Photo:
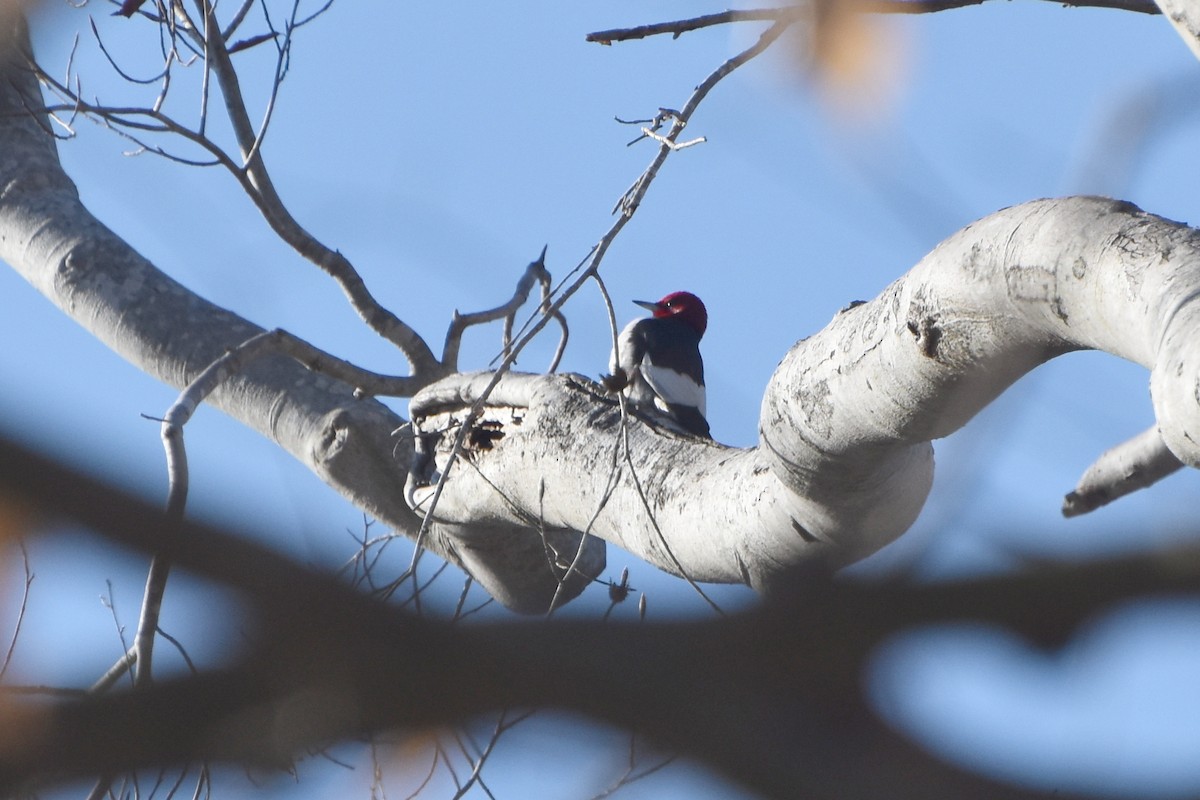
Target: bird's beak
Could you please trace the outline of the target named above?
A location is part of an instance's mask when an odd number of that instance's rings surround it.
[[[655,302],[638,300],[634,300],[633,303],[652,312],[659,310],[659,304]]]

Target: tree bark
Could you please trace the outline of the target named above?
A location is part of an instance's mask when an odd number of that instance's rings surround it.
[[[814,561],[834,566],[868,555],[908,529],[930,489],[933,469],[932,440],[952,433],[1022,375],[1052,357],[1085,348],[1102,350],[1149,367],[1159,435],[1174,457],[1195,467],[1200,460],[1200,232],[1121,202],[1089,196],[1036,201],[998,212],[957,232],[874,300],[840,312],[823,331],[794,345],[770,380],[761,408],[759,446],[741,450],[657,430],[621,412],[593,383],[577,376],[508,376],[491,394],[482,425],[491,431],[484,446],[468,451],[469,467],[454,466],[436,510],[436,517],[466,527],[479,520],[527,520],[588,533],[619,545],[662,569],[700,581],[743,582],[764,590],[797,565]],[[481,397],[484,376],[452,376],[418,393],[411,408],[421,430],[443,430]],[[446,471],[446,444],[429,441],[425,447],[440,448],[424,480]],[[432,491],[428,485],[413,495],[419,502]]]
[[[37,112],[44,104],[32,70],[27,27],[19,15],[0,17],[0,200],[0,257],[58,307],[130,363],[171,386],[183,388],[214,360],[263,329],[205,300],[163,273],[91,214],[80,201],[76,187],[61,167],[47,116]],[[225,382],[208,399],[213,405],[277,443],[364,512],[415,540],[422,522],[403,501],[405,478],[412,455],[412,438],[393,434],[405,421],[374,399],[356,399],[353,386],[310,371],[293,359],[267,356]],[[578,575],[564,583],[547,566],[542,539],[524,530],[519,536],[457,539],[451,529],[435,525],[421,540],[430,551],[467,570],[489,592],[508,607],[527,612],[544,612],[556,595],[560,602],[578,594],[604,566],[604,550],[598,539],[589,544]]]
[[[759,447],[741,450],[670,434],[623,416],[614,399],[580,376],[506,376],[491,393],[457,464],[447,467],[453,428],[482,397],[490,376],[454,376],[414,397],[413,409],[427,453],[414,460],[410,439],[392,434],[404,421],[374,400],[354,398],[353,388],[279,357],[257,361],[210,396],[213,404],[280,444],[358,507],[416,539],[421,520],[405,503],[404,479],[411,462],[410,497],[422,513],[431,506],[435,477],[449,473],[423,545],[466,570],[509,608],[536,613],[574,597],[604,568],[604,540],[617,544],[663,569],[698,581],[741,582],[765,590],[801,563],[833,567],[865,556],[904,532],[919,513],[933,479],[932,440],[955,430],[1025,372],[1053,356],[1081,348],[1098,348],[1149,367],[1160,436],[1172,455],[1188,465],[1200,464],[1198,396],[1200,297],[1197,232],[1125,204],[1095,197],[1033,202],[997,213],[957,233],[873,301],[841,311],[824,330],[794,346],[771,379],[761,407]],[[52,301],[125,358],[171,385],[182,387],[214,359],[260,330],[245,320],[207,302],[162,273],[88,213],[60,165],[43,116],[35,80],[26,67],[24,25],[13,25],[0,84],[0,255]]]

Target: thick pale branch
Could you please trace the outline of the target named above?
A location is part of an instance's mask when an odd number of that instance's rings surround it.
[[[1188,0],[1157,0],[1158,6],[1196,57],[1200,59],[1200,7],[1195,3]]]
[[[1162,439],[1178,460],[1200,465],[1200,232],[1145,213],[1131,205],[1095,197],[1032,202],[994,214],[958,232],[875,300],[841,312],[823,331],[798,343],[784,359],[770,383],[762,405],[760,447],[741,451],[656,430],[637,420],[629,422],[629,461],[612,457],[625,442],[616,402],[583,377],[507,376],[494,390],[476,423],[470,465],[451,474],[436,517],[458,525],[506,520],[517,526],[536,511],[548,525],[589,533],[624,547],[663,569],[706,581],[745,582],[764,589],[798,563],[840,564],[867,554],[906,531],[924,503],[933,475],[932,440],[953,432],[1022,375],[1053,356],[1088,347],[1103,350],[1151,367],[1151,388]],[[411,410],[424,431],[460,425],[489,376],[459,376],[434,385],[414,398]],[[444,445],[417,479],[429,482],[444,469]]]
[[[763,445],[774,455],[773,468],[794,491],[844,517],[862,514],[845,503],[848,484],[875,492],[876,483],[891,478],[881,465],[903,453],[927,452],[929,441],[953,432],[1018,378],[1047,359],[1075,349],[1099,349],[1151,368],[1151,386],[1160,431],[1168,447],[1185,463],[1200,464],[1200,415],[1195,392],[1200,363],[1197,332],[1200,321],[1200,235],[1189,227],[1145,213],[1129,204],[1098,198],[1067,198],[1034,202],[1001,211],[961,230],[873,301],[839,314],[826,329],[794,346],[773,377],[764,400],[761,427]],[[858,545],[881,544],[896,534],[885,518],[861,528],[850,526]]]
[[[422,338],[404,322],[377,301],[347,257],[318,241],[292,216],[276,190],[261,154],[261,145],[282,77],[282,66],[277,67],[267,111],[260,130],[255,131],[246,108],[237,73],[230,58],[230,49],[219,33],[213,6],[202,1],[199,6],[206,25],[199,31],[179,2],[171,6],[171,14],[180,17],[170,30],[183,32],[204,48],[206,63],[199,128],[194,130],[172,119],[161,111],[171,74],[169,58],[163,75],[164,87],[153,107],[117,107],[85,101],[78,92],[31,64],[45,83],[67,103],[46,109],[51,112],[65,110],[90,116],[137,144],[138,148],[184,164],[203,166],[221,165],[235,177],[276,234],[296,252],[334,278],[353,307],[368,326],[398,347],[410,363],[414,379],[427,382],[446,373]],[[206,134],[209,73],[216,76],[241,155],[239,164]],[[137,131],[178,136],[213,155],[212,162],[202,162],[180,156],[140,138]],[[286,58],[286,42],[279,59]]]
[[[776,493],[777,481],[755,451],[726,448],[711,442],[659,431],[631,416],[624,424],[618,402],[599,385],[577,375],[543,376],[508,374],[493,387],[467,441],[472,445],[463,457],[471,466],[453,466],[434,516],[438,521],[468,527],[481,521],[527,524],[530,517],[541,519],[546,526],[589,533],[625,548],[670,573],[685,574],[698,581],[743,581],[761,586],[767,578],[760,568],[772,558],[760,533],[789,524],[778,508],[762,502]],[[411,411],[423,431],[456,431],[491,383],[492,374],[480,373],[451,377],[422,391],[412,400]],[[414,491],[414,502],[422,504],[445,469],[449,437],[443,435],[414,481],[429,488]],[[797,548],[812,549],[814,542],[791,530]],[[631,460],[616,457],[628,435]],[[655,517],[663,536],[658,536],[650,515]]]
[[[43,107],[34,74],[28,67],[25,25],[18,20],[4,30],[0,87],[0,257],[56,305],[132,364],[168,384],[181,389],[226,353],[262,332],[261,328],[202,299],[157,269],[87,211],[58,160],[54,141],[29,110]],[[405,422],[378,401],[356,397],[355,386],[311,371],[291,357],[276,356],[259,359],[224,380],[208,398],[213,405],[279,444],[365,513],[414,538],[421,522],[403,500],[404,481],[413,450],[411,437],[393,435]],[[542,611],[560,587],[552,571],[546,568],[543,542],[536,533],[468,546],[454,541],[448,531],[436,527],[423,542],[431,551],[457,565],[469,560],[473,576],[502,602],[528,607],[530,596],[543,598]],[[345,362],[318,358],[315,365],[350,378]]]

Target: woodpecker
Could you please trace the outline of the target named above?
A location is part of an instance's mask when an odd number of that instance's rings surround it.
[[[664,419],[671,427],[710,439],[709,425],[706,420],[705,386],[699,344],[707,325],[707,312],[701,300],[689,292],[672,292],[657,302],[633,301],[638,305],[651,311],[652,317],[635,319],[624,328],[610,359],[610,375],[603,378],[604,386],[613,392],[623,392],[636,410],[653,418]]]

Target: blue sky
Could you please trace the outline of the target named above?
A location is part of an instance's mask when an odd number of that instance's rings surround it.
[[[640,313],[630,302],[686,288],[706,299],[711,323],[704,344],[713,435],[735,446],[753,445],[761,390],[784,351],[852,300],[873,297],[949,233],[992,210],[1035,198],[1077,192],[1111,193],[1175,220],[1200,219],[1195,117],[1182,110],[1200,87],[1200,66],[1162,18],[1023,1],[877,21],[887,50],[902,57],[885,70],[896,91],[853,112],[799,73],[785,43],[724,81],[703,104],[688,132],[708,141],[673,156],[606,260],[604,276],[623,319]],[[604,47],[584,42],[586,32],[722,10],[697,2],[643,3],[343,3],[297,35],[293,60],[264,152],[294,216],[352,260],[380,299],[437,345],[453,311],[487,308],[508,297],[519,271],[548,243],[548,267],[561,277],[610,225],[609,209],[653,155],[613,118],[639,118],[685,101],[693,86],[760,28],[718,29]],[[1001,634],[979,630],[914,634],[889,646],[867,678],[887,716],[930,746],[987,772],[1052,787],[1103,790],[1117,795],[1169,797],[1200,793],[1200,694],[1192,677],[1200,660],[1196,605],[1140,607],[1100,620],[1056,659],[1032,655]],[[935,491],[914,530],[856,569],[869,574],[911,563],[931,578],[1010,568],[1026,557],[1076,558],[1161,545],[1194,535],[1198,476],[1186,472],[1080,521],[1059,518],[1060,499],[1098,453],[1152,424],[1145,370],[1102,354],[1074,354],[1036,370],[958,434],[940,443]],[[382,371],[400,371],[403,361],[357,321],[330,280],[279,244],[226,174],[121,154],[129,144],[82,121],[77,139],[59,146],[64,163],[92,211],[174,278],[265,327],[281,326],[336,354]],[[10,272],[0,272],[0,407],[4,430],[155,498],[166,491],[157,426],[138,415],[163,413],[175,394],[108,352]],[[336,565],[351,553],[362,515],[268,443],[209,408],[188,426],[193,512],[252,529],[314,563]],[[46,681],[88,681],[120,652],[109,611],[99,600],[111,579],[118,612],[128,626],[135,621],[143,576],[82,537],[63,536],[34,546],[34,604],[18,666]],[[125,68],[150,74],[145,26],[113,17],[96,0],[81,11],[53,2],[35,23],[35,47],[51,72],[64,70],[73,30],[82,31],[76,61],[87,93],[115,103],[139,98],[106,67],[86,26],[89,12]],[[558,722],[515,731],[490,784],[499,796],[582,797],[604,786],[594,749],[564,744]],[[597,292],[586,288],[567,307],[573,337],[563,368],[595,376],[605,367],[610,340]],[[189,641],[229,642],[216,614],[188,612],[200,588],[182,580],[172,586],[164,625]],[[611,573],[628,564],[651,609],[704,613],[690,589],[610,549]],[[673,767],[620,796],[728,797],[733,789],[687,767]],[[313,796],[366,786],[363,773],[310,771],[305,787]],[[482,369],[498,349],[499,331],[471,331],[463,365]],[[241,55],[251,101],[261,103],[269,52]],[[581,738],[614,746],[599,762],[620,764],[624,738],[596,730]],[[553,345],[532,348],[518,367],[541,370]],[[189,119],[197,102],[181,88],[174,113]],[[574,613],[596,614],[605,601],[597,589]],[[730,605],[748,600],[746,592],[727,588],[716,595]],[[1140,145],[1128,151],[1106,145],[1124,139]]]

